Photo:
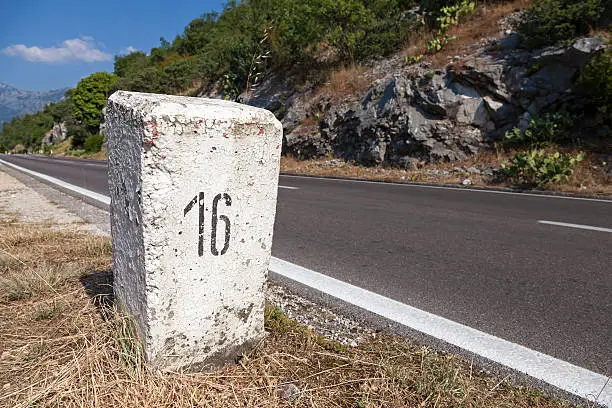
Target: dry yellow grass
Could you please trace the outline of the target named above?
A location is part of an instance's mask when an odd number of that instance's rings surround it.
[[[128,319],[116,312],[112,305],[109,269],[110,248],[108,239],[56,231],[46,224],[24,224],[0,222],[0,291],[0,406],[5,407],[370,407],[564,407],[568,404],[543,397],[538,391],[512,387],[506,381],[484,375],[460,358],[383,335],[357,348],[346,349],[293,322],[273,307],[268,308],[266,315],[266,337],[252,353],[214,373],[163,373],[150,371],[143,363],[142,354]]]
[[[490,151],[480,153],[461,161],[446,163],[430,163],[411,169],[403,169],[385,166],[366,167],[336,159],[334,164],[330,164],[330,158],[306,160],[299,160],[289,156],[281,157],[281,172],[292,174],[363,179],[376,181],[399,182],[415,182],[453,184],[460,185],[464,180],[469,179],[472,186],[515,188],[508,180],[503,180],[496,176],[488,176],[481,174],[472,174],[468,172],[454,171],[454,168],[461,168],[478,167],[484,165],[497,168],[503,163],[507,163],[515,151],[501,151],[495,152]],[[546,191],[557,191],[587,195],[612,196],[612,179],[605,174],[605,168],[595,154],[587,154],[585,160],[578,165],[573,174],[566,182],[540,186],[539,189]],[[579,153],[571,149],[562,149],[563,152],[574,154]],[[442,173],[444,170],[449,174]]]
[[[365,68],[355,65],[347,67],[343,67],[331,73],[329,82],[324,85],[322,91],[326,91],[337,98],[345,100],[355,95],[361,95],[371,84],[369,80],[365,75]]]
[[[76,157],[88,159],[102,160],[106,160],[108,156],[108,151],[103,147],[100,152],[92,153],[88,153],[82,150],[76,151],[72,150],[71,142],[70,138],[64,141],[59,143],[52,146],[53,156],[62,157]]]
[[[474,51],[469,51],[469,47],[479,43],[479,41],[492,37],[499,38],[501,33],[500,21],[505,16],[513,12],[528,8],[531,4],[531,0],[510,0],[512,1],[487,3],[478,8],[477,12],[471,20],[453,27],[449,30],[448,35],[457,37],[448,43],[441,51],[429,56],[424,59],[433,62],[433,68],[440,68],[446,65],[452,57]],[[433,39],[433,33],[431,35]]]

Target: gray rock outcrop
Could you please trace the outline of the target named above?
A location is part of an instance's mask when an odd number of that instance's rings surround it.
[[[512,34],[464,58],[457,58],[441,70],[429,70],[426,62],[411,67],[401,66],[373,84],[359,101],[336,104],[331,96],[320,95],[313,103],[310,90],[296,92],[286,84],[277,87],[272,80],[255,95],[242,101],[272,110],[283,123],[285,133],[284,150],[301,159],[331,155],[367,165],[389,164],[408,168],[420,162],[460,160],[487,147],[488,142],[500,139],[507,130],[515,126],[525,128],[531,118],[543,112],[580,104],[579,96],[574,91],[575,80],[592,56],[605,48],[604,40],[596,38],[580,39],[567,46],[551,47],[533,52],[516,49],[517,43]]]
[[[51,130],[48,131],[44,136],[41,143],[42,147],[49,145],[53,145],[61,142],[67,139],[67,129],[65,123],[56,123]]]

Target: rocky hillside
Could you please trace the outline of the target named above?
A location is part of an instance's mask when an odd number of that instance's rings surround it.
[[[27,113],[34,113],[42,109],[49,103],[59,101],[63,99],[67,88],[41,92],[27,91],[17,89],[6,84],[0,83],[0,130],[4,122],[8,122],[13,118],[17,116],[21,116]]]
[[[491,146],[491,142],[502,140],[506,132],[515,127],[525,130],[531,121],[546,112],[564,110],[582,114],[581,133],[592,134],[592,129],[601,128],[603,116],[586,110],[588,95],[581,94],[576,79],[591,59],[606,48],[603,38],[585,38],[574,41],[569,45],[548,47],[531,51],[519,48],[515,33],[498,39],[491,39],[469,55],[455,56],[449,64],[435,69],[429,61],[408,66],[400,61],[385,60],[375,63],[363,76],[377,72],[385,73],[363,92],[348,101],[336,99],[332,92],[296,92],[290,88],[284,88],[277,78],[271,78],[255,93],[244,96],[244,102],[272,110],[282,119],[285,132],[285,151],[293,156],[306,159],[331,155],[366,165],[388,164],[408,168],[420,162],[450,161],[461,160]]]
[[[103,139],[101,121],[106,98],[117,89],[226,99],[268,109],[283,123],[285,161],[324,158],[351,166],[407,172],[461,163],[458,167],[472,168],[476,160],[483,161],[484,184],[501,182],[518,187],[544,187],[569,183],[580,192],[589,185],[593,192],[609,191],[612,157],[612,2],[606,0],[302,0],[246,0],[228,3],[221,14],[207,13],[194,20],[171,42],[161,39],[160,47],[115,58],[114,73],[95,73],[81,80],[68,99],[45,108],[44,114],[5,124],[0,140],[9,150],[19,146],[30,151],[69,137],[74,151],[98,151]],[[399,179],[420,180],[420,174],[402,174]]]

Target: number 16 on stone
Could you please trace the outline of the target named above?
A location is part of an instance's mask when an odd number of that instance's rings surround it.
[[[224,101],[118,91],[109,98],[106,116],[109,151],[109,185],[111,196],[111,220],[113,251],[114,290],[116,302],[133,317],[149,363],[156,368],[169,370],[184,369],[194,371],[229,362],[263,337],[264,288],[270,259],[276,204],[282,136],[282,126],[269,111]]]
[[[228,217],[224,215],[218,215],[218,205],[220,200],[224,199],[226,206],[231,206],[232,202],[231,197],[225,193],[223,194],[217,194],[213,200],[212,207],[212,214],[210,240],[211,245],[210,249],[212,254],[216,256],[225,254],[229,248],[231,235],[231,223]],[[204,193],[201,192],[191,200],[184,210],[185,217],[195,205],[197,202],[198,206],[198,256],[204,256],[205,213],[205,208]],[[219,220],[225,223],[224,234],[224,245],[220,252],[217,248],[217,225]]]

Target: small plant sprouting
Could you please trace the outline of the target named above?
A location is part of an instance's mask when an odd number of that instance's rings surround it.
[[[421,54],[414,56],[406,56],[405,59],[405,64],[407,65],[411,65],[415,64],[419,62],[423,59],[424,56]]]
[[[439,29],[436,34],[434,39],[427,42],[426,46],[428,53],[436,53],[442,50],[448,43],[456,38],[456,36],[447,36],[448,29],[455,25],[459,24],[462,18],[474,14],[476,5],[474,1],[463,0],[455,5],[442,7],[440,11],[441,15],[436,19],[439,25]]]
[[[440,51],[452,40],[456,39],[456,36],[441,35],[440,36],[440,32],[433,40],[427,41],[426,46],[428,53],[436,53]]]

